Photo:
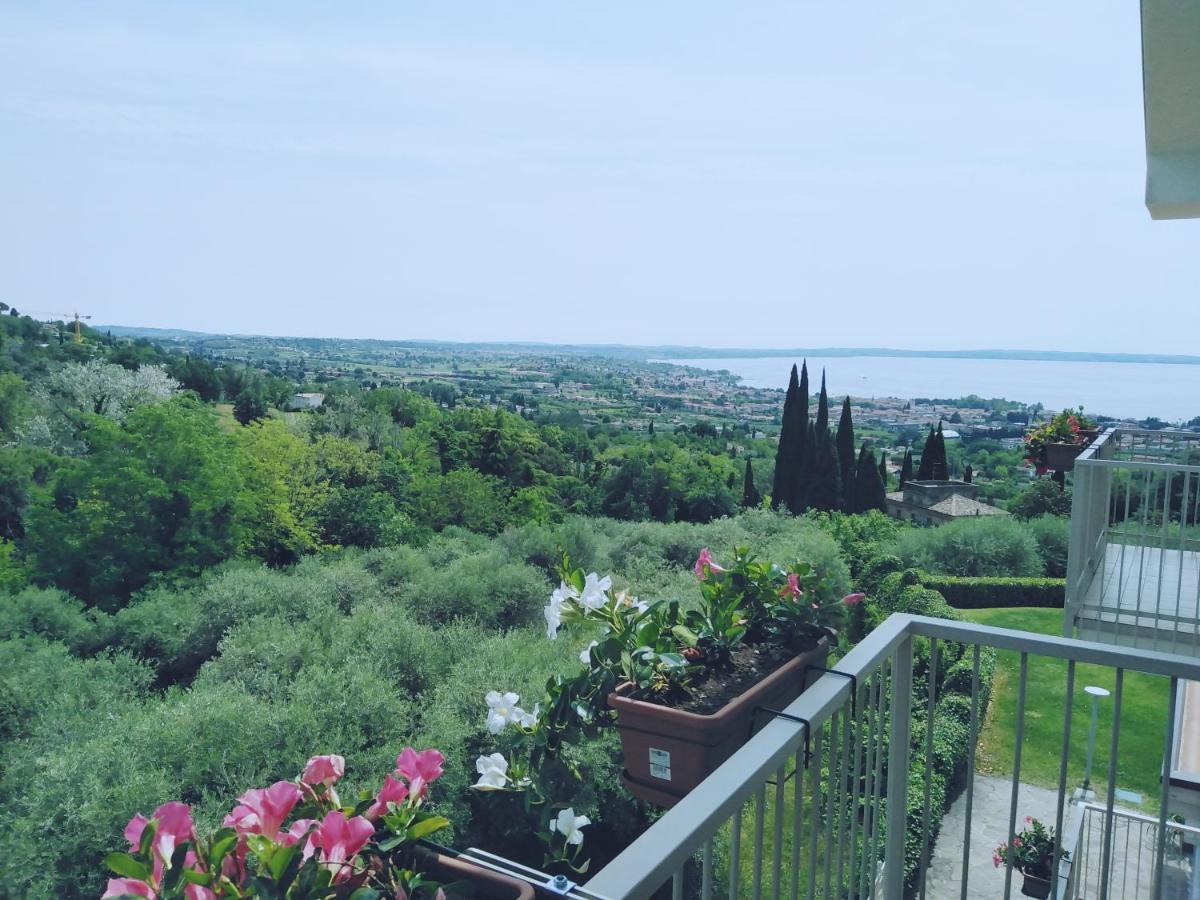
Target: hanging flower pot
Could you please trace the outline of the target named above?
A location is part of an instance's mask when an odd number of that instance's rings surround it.
[[[1029,431],[1025,436],[1026,458],[1037,470],[1039,475],[1051,471],[1066,472],[1072,470],[1076,458],[1099,434],[1100,429],[1079,411],[1067,409],[1046,422]]]
[[[1049,897],[1051,888],[1051,883],[1048,876],[1044,877],[1033,873],[1023,873],[1023,882],[1021,892],[1025,896],[1044,899]]]
[[[810,667],[826,665],[830,641],[826,636],[813,649],[798,655],[712,713],[700,714],[630,697],[634,686],[626,682],[609,695],[607,704],[617,712],[616,727],[621,736],[625,768],[623,783],[634,796],[659,806],[670,807],[712,773],[771,718],[761,708],[782,709],[798,697],[822,673],[810,671]]]

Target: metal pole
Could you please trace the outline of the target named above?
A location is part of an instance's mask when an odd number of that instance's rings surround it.
[[[1091,711],[1084,781],[1081,791],[1081,799],[1086,800],[1090,789],[1090,778],[1092,769],[1098,725],[1098,708],[1100,698],[1109,696],[1109,691],[1101,687],[1095,686],[1087,686],[1084,690],[1091,698]]]

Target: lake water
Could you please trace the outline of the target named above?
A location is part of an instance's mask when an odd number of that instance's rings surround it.
[[[1082,404],[1087,413],[1138,419],[1154,416],[1169,422],[1186,421],[1200,414],[1200,365],[1184,364],[1085,362],[903,357],[808,357],[812,395],[819,390],[821,368],[825,368],[830,396],[925,398],[958,398],[972,393],[985,398],[1002,398],[1027,403],[1040,402],[1052,410]],[[661,361],[713,370],[725,369],[741,377],[748,386],[785,389],[792,364],[801,362],[787,357],[753,358],[674,359]]]

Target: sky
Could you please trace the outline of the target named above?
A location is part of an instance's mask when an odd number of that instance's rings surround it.
[[[626,2],[413,3],[115,2],[0,4],[0,299],[27,311],[90,313],[96,322],[218,332],[322,336],[764,347],[1010,348],[1195,353],[1200,221],[1151,222],[1145,206],[1138,4],[1076,0],[998,3]]]

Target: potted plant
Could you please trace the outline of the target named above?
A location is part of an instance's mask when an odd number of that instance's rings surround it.
[[[599,626],[599,635],[580,655],[586,668],[578,676],[551,679],[545,704],[528,713],[511,709],[517,697],[496,692],[489,694],[489,727],[497,733],[509,724],[524,733],[532,745],[528,761],[510,761],[529,787],[529,775],[576,734],[614,725],[622,737],[625,786],[637,797],[664,807],[673,805],[737,750],[770,716],[762,710],[786,707],[818,676],[809,667],[823,667],[843,609],[864,599],[858,592],[838,599],[827,576],[805,561],[786,567],[756,560],[746,548],[737,548],[729,568],[718,565],[705,547],[693,567],[701,590],[698,604],[686,611],[677,600],[647,605],[625,591],[614,591],[611,579],[583,573],[564,558],[561,583],[545,610],[549,636],[555,639],[561,626],[583,621]],[[504,789],[517,789],[511,780]]]
[[[1075,458],[1099,435],[1099,427],[1085,416],[1081,407],[1077,410],[1068,408],[1028,432],[1025,437],[1026,460],[1035,467],[1037,474],[1042,475],[1050,471],[1071,471]]]
[[[1010,862],[1014,868],[1023,874],[1022,894],[1029,897],[1046,898],[1050,895],[1053,875],[1052,866],[1054,851],[1058,845],[1060,860],[1069,860],[1071,854],[1059,846],[1053,829],[1049,829],[1037,819],[1026,815],[1024,828],[1014,836],[1011,847],[1006,843],[1001,844],[993,851],[993,864],[997,867]]]
[[[188,900],[217,900],[221,898],[272,898],[276,900],[372,900],[384,897],[411,900],[445,900],[457,897],[485,897],[497,900],[533,900],[534,892],[530,884],[467,863],[424,843],[425,839],[449,825],[449,821],[425,808],[429,786],[442,774],[443,755],[438,751],[405,749],[375,795],[364,791],[355,802],[343,803],[335,786],[345,770],[342,756],[313,756],[298,779],[245,792],[217,830],[203,835],[196,830],[188,805],[174,801],[160,806],[150,818],[135,814],[124,831],[129,849],[108,854],[104,862],[118,877],[110,879],[103,897],[184,898]]]

